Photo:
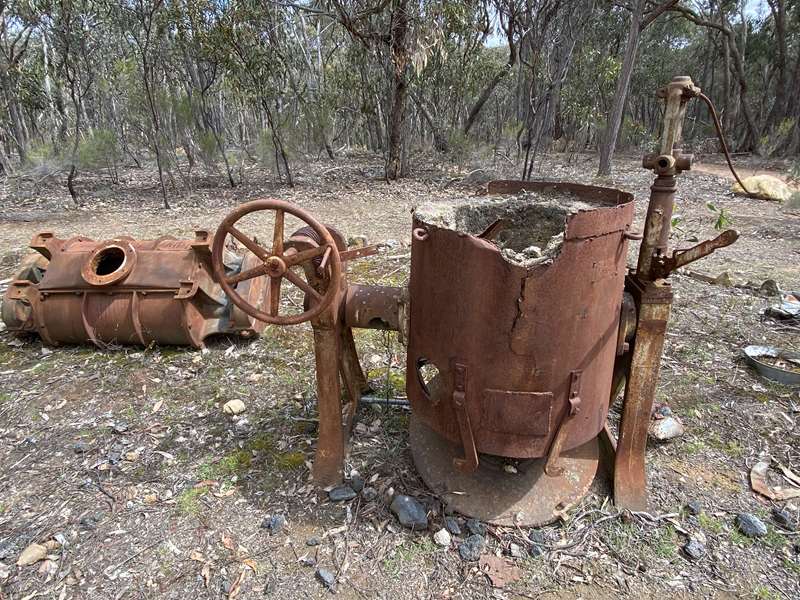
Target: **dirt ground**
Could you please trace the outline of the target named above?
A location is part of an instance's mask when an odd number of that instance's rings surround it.
[[[770,278],[783,290],[800,290],[800,218],[775,203],[731,196],[725,176],[698,170],[680,177],[674,244],[683,247],[716,234],[710,200],[742,235],[736,244],[689,268],[713,278],[727,271],[734,286],[714,285],[683,272],[672,277],[676,298],[665,349],[657,401],[679,415],[687,431],[681,438],[647,448],[651,510],[634,514],[615,510],[602,475],[585,499],[560,522],[541,529],[533,547],[523,529],[489,527],[486,553],[506,556],[512,543],[531,549],[529,557],[506,559],[519,569],[519,581],[495,589],[476,563],[461,561],[456,546],[437,547],[431,534],[442,527],[444,507],[425,487],[412,466],[407,436],[408,414],[402,409],[363,406],[348,461],[379,493],[375,500],[332,503],[311,484],[309,468],[315,442],[314,362],[309,326],[270,327],[252,344],[225,338],[213,341],[205,352],[181,348],[45,348],[39,339],[20,340],[0,330],[0,598],[302,598],[330,595],[314,574],[318,565],[336,575],[336,595],[346,598],[655,598],[800,598],[800,536],[773,523],[771,508],[786,508],[796,523],[800,499],[774,503],[750,490],[749,467],[767,456],[800,474],[800,392],[758,377],[742,360],[740,348],[753,342],[800,350],[800,333],[763,321],[760,312],[778,301],[757,291]],[[212,229],[240,201],[269,194],[296,203],[349,236],[365,235],[371,243],[395,239],[381,254],[350,265],[350,281],[399,285],[407,282],[411,208],[425,201],[470,196],[480,187],[480,176],[513,177],[518,169],[503,164],[476,175],[477,164],[450,165],[420,162],[410,178],[391,184],[382,181],[380,160],[355,156],[299,167],[294,190],[275,183],[269,173],[253,169],[244,185],[231,191],[213,174],[199,179],[192,193],[175,193],[173,210],[160,209],[155,171],[125,170],[120,185],[112,185],[101,175],[80,178],[83,206],[74,208],[59,181],[4,181],[0,199],[0,281],[11,277],[33,234],[48,229],[63,238],[79,234],[102,240],[118,235],[191,237],[196,228]],[[596,159],[585,155],[570,163],[556,155],[542,161],[539,176],[619,186],[636,194],[636,223],[641,224],[651,178],[634,157],[617,160],[612,180],[595,179]],[[356,335],[362,362],[375,387],[403,392],[404,351],[396,336],[363,330]],[[431,530],[413,533],[400,527],[385,502],[389,489],[417,497],[428,510]],[[743,536],[733,523],[738,512],[753,513],[768,525],[768,534],[756,540]],[[27,567],[15,565],[26,546],[57,539],[46,559]],[[225,416],[220,405],[239,398],[248,406],[244,417]],[[690,537],[705,544],[703,557],[690,560],[681,549]],[[287,525],[272,535],[261,523],[271,515],[284,515]],[[684,506],[698,502],[703,512],[694,516]]]

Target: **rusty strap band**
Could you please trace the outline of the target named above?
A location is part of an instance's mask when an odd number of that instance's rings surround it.
[[[464,458],[457,458],[453,459],[455,467],[465,473],[474,472],[478,467],[478,457],[466,402],[466,366],[459,363],[454,363],[454,380],[453,403],[457,417],[464,454]]]

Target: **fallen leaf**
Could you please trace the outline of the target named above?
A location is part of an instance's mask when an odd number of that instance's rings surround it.
[[[767,473],[771,463],[764,461],[760,461],[751,467],[750,476],[751,486],[754,491],[774,500],[785,500],[793,498],[800,497],[800,488],[777,486],[770,486],[767,480]]]
[[[205,563],[206,561],[205,557],[197,550],[193,550],[188,557],[192,560],[199,561],[197,562]]]
[[[235,551],[235,542],[227,533],[223,532],[221,538],[222,543],[227,549],[231,551]]]
[[[199,489],[207,487],[211,487],[216,486],[218,482],[214,480],[204,480],[197,483],[193,486],[193,489]]]
[[[152,409],[153,414],[154,413],[158,412],[163,405],[164,400],[158,400],[154,405]]]
[[[209,587],[211,570],[210,564],[206,563],[201,570],[201,575],[203,578],[205,587],[207,588]]]
[[[33,543],[23,550],[18,559],[16,564],[19,566],[29,566],[43,559],[47,556],[48,550],[44,545]]]
[[[250,558],[246,558],[242,560],[242,563],[248,567],[256,574],[257,574],[257,566],[258,566],[255,560]]]
[[[490,554],[485,554],[480,557],[479,562],[480,569],[488,576],[493,586],[497,588],[502,588],[507,584],[521,579],[521,572],[519,568],[513,565],[504,559]]]
[[[245,577],[247,570],[243,569],[238,576],[234,581],[231,586],[228,595],[229,600],[232,600],[238,596],[241,590],[241,585]]]
[[[787,467],[782,464],[778,463],[778,466],[787,480],[788,480],[793,484],[800,487],[800,477],[794,473]]]

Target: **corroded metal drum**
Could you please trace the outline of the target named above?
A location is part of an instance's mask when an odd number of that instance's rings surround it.
[[[410,283],[411,305],[407,389],[414,413],[433,430],[453,442],[464,443],[471,433],[477,452],[518,458],[545,457],[562,422],[566,428],[561,450],[577,447],[598,435],[606,420],[626,267],[627,233],[633,217],[633,196],[618,190],[564,183],[495,182],[489,193],[531,192],[528,196],[485,197],[452,204],[431,204],[415,210]],[[459,397],[463,397],[463,411],[468,419],[470,432],[460,427]]]
[[[210,235],[205,231],[197,231],[195,240],[178,240],[168,237],[151,240],[137,240],[125,236],[102,242],[80,237],[61,240],[46,232],[34,237],[30,246],[39,253],[27,258],[3,297],[2,318],[11,331],[37,333],[50,345],[92,343],[99,346],[110,344],[169,344],[202,347],[206,338],[218,333],[235,333],[248,337],[261,333],[265,324],[250,317],[232,305],[212,276]],[[264,302],[268,289],[263,276],[240,283],[238,291],[258,306]],[[260,261],[249,252],[242,257],[229,256],[231,273],[250,268]]]
[[[488,196],[451,203],[434,203],[417,208],[414,214],[410,285],[410,329],[408,342],[407,391],[413,410],[411,441],[416,465],[429,486],[450,500],[454,509],[495,522],[536,524],[550,520],[585,493],[597,467],[597,437],[605,423],[616,354],[629,233],[633,215],[633,196],[618,190],[565,183],[535,182],[493,182]],[[516,466],[499,464],[497,457],[515,459]]]

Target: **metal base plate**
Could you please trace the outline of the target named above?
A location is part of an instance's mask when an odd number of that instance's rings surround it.
[[[453,465],[453,459],[462,456],[461,448],[437,434],[412,413],[410,425],[410,444],[414,463],[426,485],[443,500],[451,510],[497,525],[537,527],[553,522],[564,512],[581,500],[588,490],[595,476],[599,461],[599,446],[597,438],[562,454],[558,464],[564,470],[562,475],[553,477],[544,473],[545,458],[535,459],[511,459],[488,455],[479,455],[480,464],[475,472],[468,474],[458,471]],[[505,465],[512,465],[517,472],[511,472]]]

